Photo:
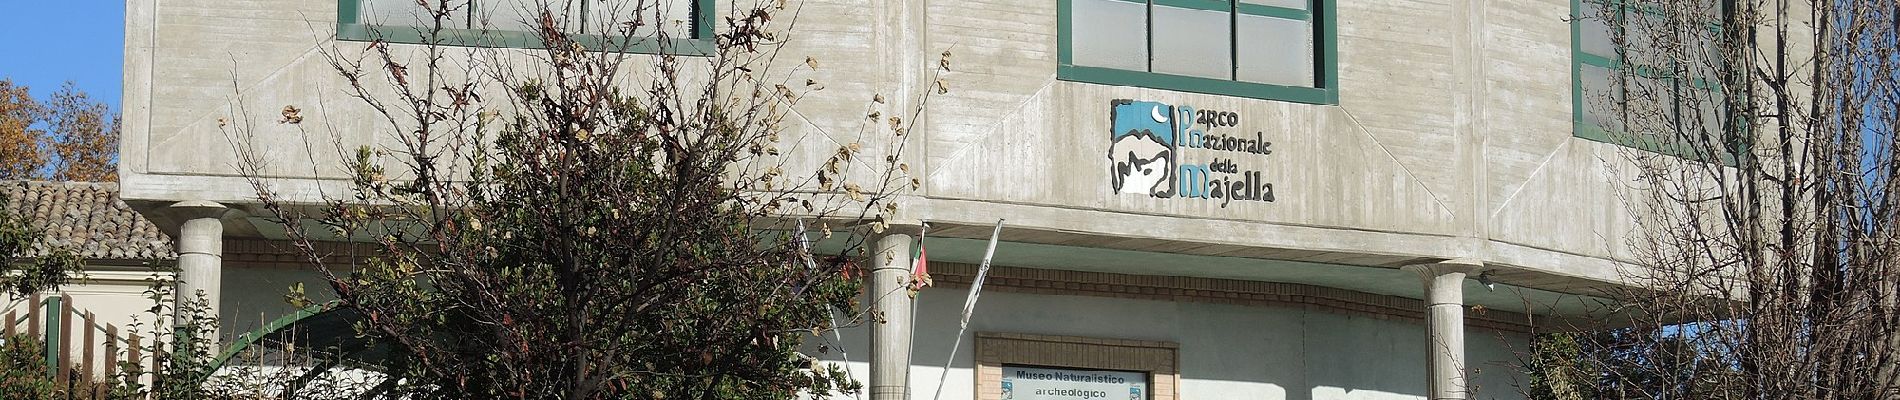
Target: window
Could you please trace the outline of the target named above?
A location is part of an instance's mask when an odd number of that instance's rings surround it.
[[[1059,0],[1060,47],[1058,77],[1064,80],[1115,85],[1123,85],[1318,104],[1337,104],[1336,52],[1332,0]]]
[[[1717,143],[1721,141],[1689,140],[1723,133],[1724,92],[1721,87],[1724,58],[1719,50],[1722,34],[1720,1],[1608,0],[1573,0],[1572,38],[1573,46],[1573,110],[1574,134],[1579,138],[1621,144],[1665,153],[1686,154],[1686,143]]]
[[[592,49],[639,52],[667,52],[685,54],[709,54],[711,49],[711,21],[712,0],[430,0],[426,9],[415,0],[338,0],[338,38],[345,40],[381,40],[404,43],[435,43],[458,46],[535,48],[543,46],[529,21],[543,4],[552,9],[567,9],[556,23],[567,27],[577,42]],[[439,35],[430,38],[434,22],[428,9],[439,5],[438,1],[447,1],[450,12]],[[639,25],[631,32],[622,31],[629,25]],[[662,31],[668,43],[656,40]],[[628,24],[637,19],[640,24]]]

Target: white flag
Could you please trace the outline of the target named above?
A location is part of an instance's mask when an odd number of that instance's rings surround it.
[[[973,312],[992,260],[999,238],[1001,229],[1004,221],[1000,219],[994,229],[983,258],[966,299],[960,322],[960,331],[967,326]]]
[[[992,260],[1000,235],[1004,220],[999,219],[994,229],[982,261],[969,291],[961,316],[958,332],[945,365],[940,376],[937,389],[933,399],[940,400],[943,392],[943,386],[951,367],[950,363],[954,360],[964,334],[967,330],[968,325]]]

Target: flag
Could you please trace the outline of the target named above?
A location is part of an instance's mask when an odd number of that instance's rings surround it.
[[[802,261],[808,269],[816,269],[816,264],[811,251],[811,242],[808,236],[806,226],[802,219],[798,219],[795,232],[798,254]]]
[[[924,239],[927,234],[927,224],[920,234],[917,245],[917,251],[914,257],[913,274],[913,279],[911,283],[911,290],[913,295],[922,288],[934,285],[934,282],[928,272],[927,265],[927,253]]]
[[[950,362],[954,361],[962,339],[968,327],[969,322],[988,271],[999,239],[1004,220],[1000,219],[994,229],[986,250],[963,307],[958,330],[945,365],[940,376],[934,400],[941,400],[944,384],[951,369]]]
[[[966,328],[979,296],[993,257],[1004,221],[1000,218],[987,245],[986,251],[972,284],[964,306],[960,326]]]

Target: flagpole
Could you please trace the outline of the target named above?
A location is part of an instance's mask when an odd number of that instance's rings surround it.
[[[999,239],[1004,220],[999,219],[994,229],[983,258],[966,299],[955,340],[942,370],[933,400],[940,400],[948,373],[957,353],[963,336],[967,329],[969,322],[988,271]]]
[[[905,360],[913,360],[915,345],[915,330],[918,301],[921,297],[921,289],[914,280],[917,279],[918,265],[926,261],[920,258],[925,255],[924,241],[927,235],[929,225],[927,221],[921,221],[917,245],[919,258],[912,260],[912,277],[913,281],[910,285],[912,289],[911,294],[911,322],[907,328],[908,344]],[[910,387],[910,374],[904,374],[905,382],[905,398],[909,399]]]

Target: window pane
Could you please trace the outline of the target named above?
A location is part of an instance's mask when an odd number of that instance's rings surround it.
[[[481,0],[478,4],[477,23],[488,30],[501,31],[533,32],[538,31],[540,11],[545,7],[555,19],[555,23],[570,31],[579,32],[578,21],[570,17],[578,13],[565,9],[579,4],[563,0]]]
[[[1304,0],[1240,0],[1240,3],[1264,5],[1285,8],[1305,10],[1308,9],[1308,1]]]
[[[1612,132],[1619,132],[1624,130],[1618,110],[1623,98],[1613,74],[1610,69],[1589,65],[1582,65],[1580,72],[1580,86],[1582,93],[1579,100],[1584,113],[1583,123]]]
[[[1677,44],[1664,18],[1653,14],[1631,11],[1626,16],[1625,34],[1626,34],[1625,60],[1642,66],[1663,67],[1667,64],[1669,47]]]
[[[1684,87],[1680,97],[1681,115],[1685,118],[1683,130],[1687,134],[1694,135],[1707,134],[1714,135],[1720,132],[1721,128],[1719,113],[1722,107],[1720,95],[1712,91],[1692,89]]]
[[[1690,70],[1693,78],[1705,79],[1710,84],[1718,84],[1721,80],[1720,71],[1724,69],[1725,63],[1724,55],[1721,53],[1720,36],[1719,32],[1698,28],[1696,37],[1698,48],[1692,50],[1697,54],[1692,54],[1688,57]]]
[[[1695,107],[1704,131],[1713,137],[1721,138],[1724,126],[1722,114],[1723,108],[1722,99],[1719,93],[1707,91],[1699,91],[1700,95]]]
[[[1610,24],[1606,23],[1608,16],[1604,15],[1604,9],[1599,5],[1588,2],[1584,2],[1580,8],[1578,17],[1581,42],[1580,48],[1587,53],[1614,59],[1616,55],[1613,31]]]
[[[359,23],[371,25],[386,26],[433,27],[434,21],[430,9],[419,6],[415,0],[361,0],[358,4]],[[447,3],[449,11],[443,20],[444,28],[458,29],[467,27],[467,16],[469,9],[466,0],[452,0]],[[430,6],[435,7],[440,4],[431,0]]]
[[[587,32],[618,36],[626,33],[621,30],[637,23],[633,36],[655,36],[657,31],[663,28],[670,38],[691,38],[692,30],[692,13],[695,0],[585,0],[587,4]]]
[[[1242,81],[1309,87],[1315,86],[1314,51],[1312,44],[1313,26],[1304,21],[1240,14],[1238,32],[1238,78]]]
[[[1233,58],[1231,52],[1230,12],[1198,10],[1161,6],[1154,6],[1153,10],[1154,30],[1153,36],[1154,66],[1153,72],[1222,79],[1233,79]]]
[[[1077,65],[1112,68],[1137,71],[1147,71],[1148,55],[1146,37],[1148,28],[1145,4],[1111,0],[1073,0],[1072,29],[1068,36],[1072,46],[1072,62]]]
[[[1633,131],[1672,133],[1676,130],[1675,118],[1679,110],[1671,80],[1637,76],[1628,76],[1624,95],[1627,99],[1625,124]]]
[[[1726,2],[1719,0],[1694,0],[1683,3],[1692,8],[1697,22],[1703,25],[1720,25],[1723,21],[1723,13],[1726,8]]]

